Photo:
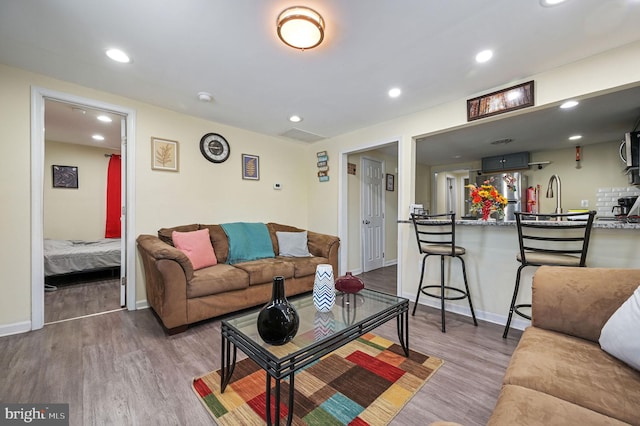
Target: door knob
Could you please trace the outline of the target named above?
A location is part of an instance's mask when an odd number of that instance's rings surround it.
[[[367,225],[371,223],[370,222],[369,220],[365,220],[364,219],[363,224]]]

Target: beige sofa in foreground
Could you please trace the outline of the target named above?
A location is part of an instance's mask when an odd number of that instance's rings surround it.
[[[247,308],[262,305],[271,300],[273,276],[284,276],[286,296],[312,291],[317,264],[330,264],[337,275],[339,241],[338,237],[307,231],[307,247],[312,257],[287,257],[279,256],[277,232],[301,232],[305,230],[290,226],[273,223],[267,225],[275,257],[230,264],[226,264],[229,253],[228,237],[221,226],[196,224],[160,229],[157,235],[140,235],[137,239],[138,250],[142,261],[148,302],[169,334],[185,331],[190,324]],[[172,231],[189,232],[207,228],[218,264],[195,270],[188,257],[172,244]]]
[[[640,425],[640,372],[603,351],[598,343],[601,330],[610,317],[632,294],[640,284],[640,269],[573,268],[542,266],[536,272],[533,279],[532,310],[532,325],[525,330],[508,366],[496,406],[488,425],[541,425]]]

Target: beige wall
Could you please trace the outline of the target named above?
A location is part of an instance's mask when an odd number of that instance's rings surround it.
[[[51,141],[45,141],[44,191],[44,237],[56,239],[75,239],[93,241],[104,238],[106,215],[106,192],[107,172],[109,160],[104,154],[110,154],[114,151],[92,147]],[[77,189],[59,188],[52,188],[52,165],[78,166],[78,178],[79,184]]]
[[[308,184],[303,176],[315,176],[316,163],[305,160],[309,147],[303,143],[267,136],[189,116],[14,68],[0,65],[0,114],[0,135],[4,157],[12,160],[6,162],[4,171],[10,178],[0,180],[0,188],[5,204],[0,222],[0,232],[12,244],[4,244],[0,252],[0,269],[4,271],[0,284],[0,327],[22,327],[31,320],[30,182],[31,178],[30,151],[30,90],[35,86],[122,106],[136,111],[135,148],[136,215],[135,220],[135,234],[155,233],[159,227],[193,223],[219,223],[233,221],[274,221],[307,228]],[[150,136],[180,141],[180,173],[151,171]],[[231,145],[231,156],[224,164],[214,164],[204,159],[199,150],[199,140],[207,132],[216,132],[225,136]],[[260,181],[253,181],[241,179],[241,153],[258,155],[260,159]],[[139,263],[136,272],[138,302],[146,299]],[[283,186],[279,192],[273,189],[274,182]],[[80,169],[80,186],[85,176]],[[312,226],[312,230],[327,230]]]

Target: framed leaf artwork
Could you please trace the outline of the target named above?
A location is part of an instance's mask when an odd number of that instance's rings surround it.
[[[246,154],[242,154],[242,178],[249,180],[259,180],[260,176],[259,167],[259,156],[255,155]]]
[[[179,145],[177,141],[170,140],[153,137],[151,139],[151,149],[152,169],[155,170],[179,172]]]

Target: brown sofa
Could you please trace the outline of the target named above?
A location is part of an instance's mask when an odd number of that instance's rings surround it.
[[[229,249],[227,237],[221,225],[209,225],[195,224],[159,229],[158,236],[140,235],[136,240],[144,270],[147,300],[169,334],[185,331],[189,324],[243,309],[264,304],[271,298],[273,276],[284,276],[287,296],[312,291],[317,264],[331,264],[336,274],[338,270],[338,255],[339,241],[338,237],[307,231],[308,248],[313,257],[278,257],[279,250],[276,232],[299,232],[304,230],[290,226],[273,223],[267,225],[276,257],[226,265]],[[194,271],[189,258],[181,251],[174,247],[171,236],[173,231],[188,232],[208,228],[218,264]]]
[[[508,366],[497,404],[487,425],[581,425],[640,425],[640,372],[604,352],[598,342],[601,330],[609,318],[631,295],[640,284],[640,269],[573,268],[543,266],[536,271],[533,281],[532,306],[532,326],[525,330]]]

